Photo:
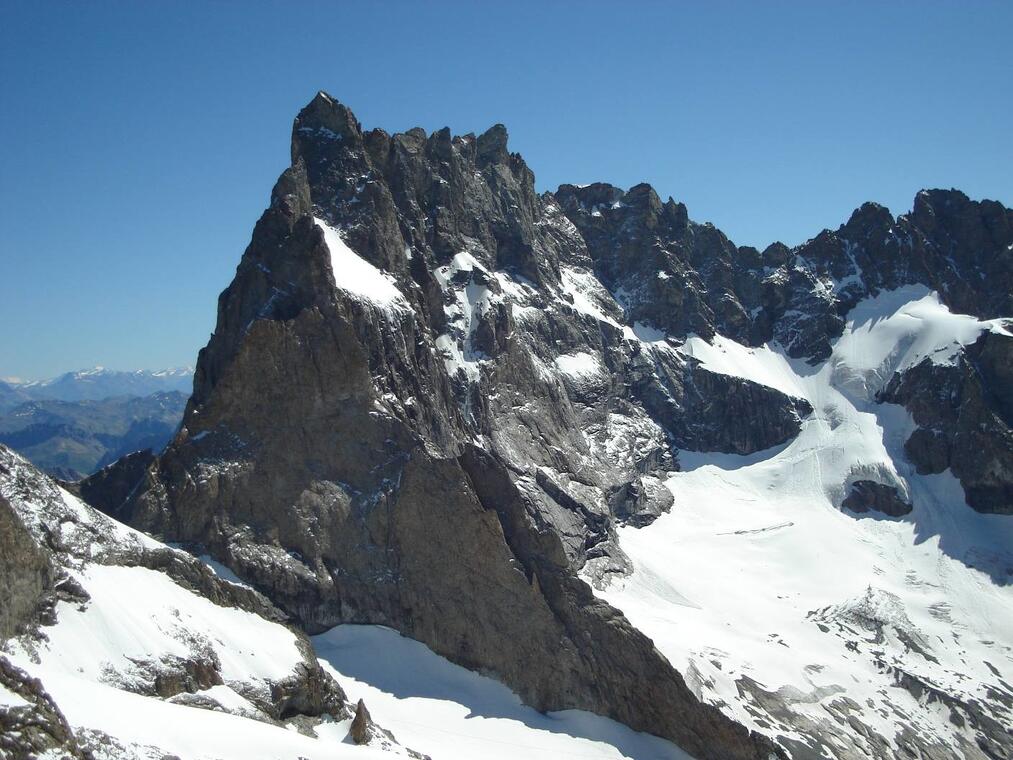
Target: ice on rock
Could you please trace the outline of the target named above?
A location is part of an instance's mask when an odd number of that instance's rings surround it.
[[[605,373],[605,369],[597,357],[587,352],[576,352],[578,353],[560,355],[554,360],[557,367],[563,374],[577,381],[602,377]]]

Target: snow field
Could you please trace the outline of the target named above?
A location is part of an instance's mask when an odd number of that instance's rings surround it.
[[[1013,586],[995,585],[987,572],[971,566],[981,557],[1012,567],[1013,527],[1007,517],[978,514],[965,505],[959,482],[949,473],[920,477],[903,456],[903,444],[914,426],[904,408],[873,403],[872,396],[894,373],[926,358],[946,362],[983,330],[1001,327],[950,313],[925,288],[903,288],[862,302],[849,316],[848,325],[827,363],[815,368],[784,356],[775,347],[747,348],[720,336],[711,344],[692,337],[681,350],[700,359],[709,370],[748,378],[810,401],[815,411],[790,444],[746,457],[712,453],[680,452],[681,472],[673,473],[667,483],[676,500],[672,511],[645,528],[621,528],[620,543],[633,562],[634,574],[598,592],[650,637],[700,695],[747,725],[771,734],[737,686],[743,675],[755,680],[767,691],[790,695],[791,710],[818,720],[828,718],[823,706],[843,694],[861,705],[861,720],[889,738],[900,728],[896,706],[921,735],[949,744],[957,727],[896,685],[867,649],[851,651],[842,636],[822,631],[813,616],[825,607],[846,618],[852,609],[899,610],[886,624],[885,661],[955,694],[979,699],[995,676],[989,664],[1008,678],[1013,669]],[[914,511],[903,519],[851,516],[838,508],[851,482],[860,478],[892,485],[913,502]],[[933,660],[911,651],[891,632],[897,628],[922,644]]]

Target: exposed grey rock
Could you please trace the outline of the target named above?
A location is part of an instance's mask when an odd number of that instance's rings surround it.
[[[912,510],[912,506],[909,502],[902,498],[895,487],[868,480],[858,480],[851,484],[850,490],[842,503],[842,507],[857,513],[865,513],[871,511],[879,512],[888,516],[897,517],[907,514]]]
[[[44,594],[52,590],[57,574],[48,552],[37,544],[17,513],[0,493],[0,641],[22,632],[37,618],[44,604]]]
[[[1013,337],[996,331],[985,331],[974,344],[965,347],[952,364],[936,364],[927,358],[914,367],[893,377],[881,396],[881,400],[905,404],[918,426],[905,444],[905,451],[920,473],[938,473],[949,467],[961,482],[969,505],[980,512],[1013,514],[1013,360]]]

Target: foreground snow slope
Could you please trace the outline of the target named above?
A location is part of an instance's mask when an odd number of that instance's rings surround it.
[[[209,599],[164,572],[146,567],[158,557],[201,568],[191,556],[121,524],[83,504],[10,451],[0,448],[0,493],[42,545],[54,546],[65,591],[55,604],[54,615],[33,632],[0,643],[0,655],[42,682],[80,741],[99,760],[126,758],[247,760],[367,758],[410,756],[407,745],[435,758],[513,758],[521,752],[533,758],[579,757],[644,760],[683,760],[689,757],[671,744],[596,715],[575,711],[545,715],[522,705],[517,696],[500,683],[457,667],[420,645],[384,628],[344,625],[314,639],[322,667],[349,690],[350,705],[363,698],[378,726],[392,732],[400,744],[377,739],[361,747],[350,742],[351,712],[338,703],[330,715],[272,714],[281,690],[307,689],[305,671],[315,656],[304,637],[258,614]],[[255,595],[220,564],[208,562],[215,574],[238,594]],[[30,708],[26,700],[0,683],[0,710]]]
[[[689,760],[689,756],[668,742],[649,735],[635,732],[619,723],[581,711],[573,710],[544,714],[522,704],[517,696],[499,682],[459,667],[432,653],[423,645],[384,627],[343,625],[313,638],[314,646],[351,699],[364,698],[377,722],[392,728],[399,741],[438,760],[512,760],[522,756],[530,760],[554,760],[558,758],[583,758],[651,760]]]
[[[315,737],[241,716],[169,702],[119,689],[110,676],[133,659],[187,652],[198,630],[217,650],[228,673],[225,683],[196,693],[234,712],[254,714],[258,709],[230,686],[230,680],[283,675],[291,663],[294,639],[286,629],[238,610],[223,609],[181,589],[159,573],[143,569],[92,566],[78,578],[93,599],[85,610],[61,604],[58,625],[45,629],[51,640],[37,649],[37,664],[24,649],[13,661],[41,680],[74,728],[105,732],[123,745],[107,756],[162,758],[166,752],[186,758],[305,758],[309,759],[392,757],[391,753],[347,743],[350,720],[323,723],[313,728]],[[458,758],[516,758],[519,751],[532,758],[583,757],[611,760],[684,760],[690,757],[663,740],[633,731],[613,721],[576,710],[545,716],[525,706],[505,686],[447,662],[421,645],[384,628],[343,626],[313,639],[320,656],[352,700],[364,699],[377,723],[392,732],[399,742],[439,760]]]
[[[701,697],[757,730],[792,737],[784,743],[797,757],[863,753],[878,744],[888,757],[908,746],[935,757],[983,757],[976,743],[978,724],[1013,725],[1013,586],[1009,585],[1013,557],[1013,525],[1008,517],[979,514],[966,506],[959,482],[949,473],[920,477],[904,457],[903,445],[913,426],[904,408],[874,403],[875,394],[893,375],[926,357],[945,363],[983,330],[1002,327],[949,313],[934,295],[918,287],[886,293],[858,305],[828,361],[816,367],[788,359],[772,348],[747,349],[721,337],[711,345],[697,340],[685,348],[712,370],[745,376],[805,396],[816,410],[791,444],[748,457],[682,451],[682,469],[666,482],[677,502],[671,511],[646,528],[622,528],[620,541],[636,569],[600,593],[654,640]],[[893,486],[914,508],[904,519],[855,516],[839,508],[850,484],[859,479]],[[855,730],[855,720],[870,730]]]

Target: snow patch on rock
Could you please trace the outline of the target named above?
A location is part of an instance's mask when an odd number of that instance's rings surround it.
[[[315,216],[314,222],[323,231],[326,245],[329,251],[331,269],[337,288],[358,300],[368,302],[388,312],[404,311],[409,308],[407,301],[399,289],[393,277],[377,268],[353,251],[345,242],[339,231]]]

